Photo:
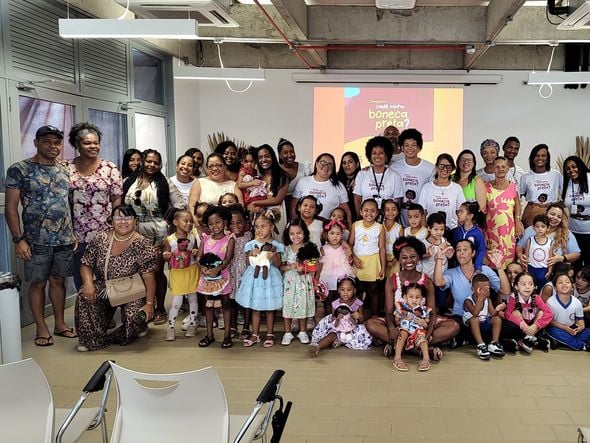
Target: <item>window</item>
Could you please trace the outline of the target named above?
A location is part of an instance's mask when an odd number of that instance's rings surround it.
[[[127,149],[127,118],[125,114],[98,110],[89,108],[89,116],[90,122],[96,125],[102,133],[101,147],[100,156],[105,159],[113,162],[117,167],[121,165],[124,153]]]
[[[163,75],[162,60],[156,57],[143,52],[135,48],[132,50],[133,60],[134,94],[134,98],[158,104],[163,104]]]
[[[166,174],[167,155],[166,130],[166,122],[164,117],[155,116],[145,114],[135,113],[136,148],[142,151],[149,148],[157,150],[162,155],[162,172]]]

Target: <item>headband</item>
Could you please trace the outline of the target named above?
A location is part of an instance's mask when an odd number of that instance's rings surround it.
[[[346,226],[339,220],[331,220],[324,226],[324,230],[327,231],[329,231],[332,227],[336,225],[340,227],[341,227],[342,231],[344,231],[346,230]]]
[[[399,251],[403,248],[409,246],[409,244],[407,242],[403,242],[395,246],[395,248],[398,252]]]

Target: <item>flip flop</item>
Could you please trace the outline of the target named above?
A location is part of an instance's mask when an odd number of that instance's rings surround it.
[[[34,340],[34,344],[37,346],[42,347],[46,347],[54,345],[53,341],[53,337],[51,336],[36,336]],[[45,340],[45,344],[38,341],[41,340]]]
[[[425,372],[429,370],[430,368],[430,363],[427,361],[422,361],[419,366],[418,369],[418,371]]]
[[[204,337],[204,338],[199,341],[198,346],[202,348],[210,346],[211,344],[215,342],[215,338],[211,338],[207,336]]]
[[[59,332],[55,331],[54,330],[54,335],[57,336],[67,338],[77,338],[78,336],[76,332],[75,333],[74,328],[70,328]]]
[[[442,359],[443,355],[441,348],[435,347],[433,348],[432,349],[432,357],[431,357],[433,361],[439,361]]]
[[[408,368],[404,361],[400,359],[397,359],[393,361],[393,365],[395,369],[401,372],[407,372],[408,370]]]

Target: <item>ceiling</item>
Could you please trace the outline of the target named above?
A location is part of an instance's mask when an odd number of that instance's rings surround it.
[[[374,3],[397,1],[390,0],[257,0],[265,5],[254,4],[255,0],[192,0],[130,0],[130,8],[138,18],[198,18],[200,39],[191,47],[184,46],[176,55],[202,66],[219,66],[218,45],[225,67],[303,68],[324,69],[435,69],[439,70],[472,69],[519,69],[546,68],[554,45],[558,45],[553,60],[552,69],[559,69],[563,66],[564,43],[590,42],[590,30],[560,31],[556,25],[563,19],[548,16],[543,1],[505,0],[486,1],[472,0],[417,0],[413,9],[378,9]],[[113,3],[118,9],[126,4],[127,0],[103,0]],[[80,0],[81,9],[85,3]]]

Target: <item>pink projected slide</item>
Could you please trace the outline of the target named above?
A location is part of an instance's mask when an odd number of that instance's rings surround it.
[[[421,157],[433,161],[440,152],[447,152],[456,155],[462,148],[463,118],[463,90],[459,88],[364,88],[348,87],[344,88],[324,87],[315,87],[314,92],[314,158],[323,152],[331,152],[338,161],[343,152],[350,151],[357,152],[365,165],[364,147],[368,139],[376,135],[381,135],[386,127],[392,125],[402,131],[408,128],[415,128],[423,132],[424,146]]]

